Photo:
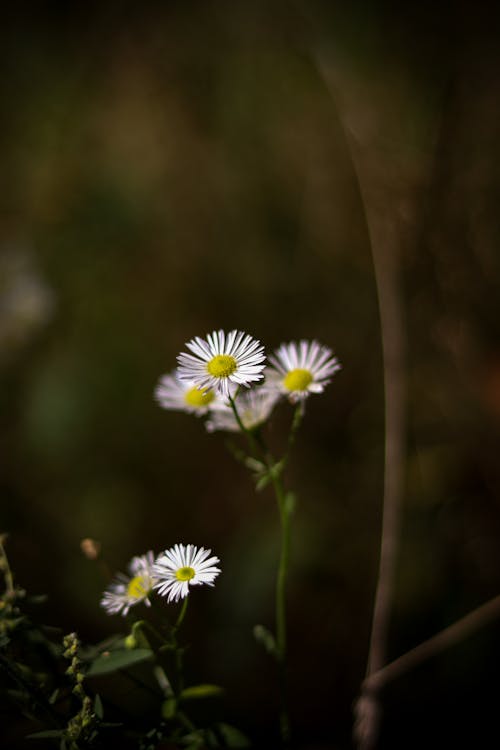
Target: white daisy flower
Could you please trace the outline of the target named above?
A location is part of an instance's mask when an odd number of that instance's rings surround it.
[[[276,390],[268,390],[263,387],[258,387],[239,394],[236,403],[239,416],[244,427],[249,430],[257,427],[267,420],[281,394]],[[212,412],[206,423],[206,427],[209,432],[219,430],[239,432],[240,428],[231,407],[227,405],[222,405]]]
[[[153,573],[154,555],[151,550],[144,555],[134,557],[128,565],[129,576],[119,572],[116,577],[105,591],[101,600],[101,606],[111,615],[121,613],[125,616],[131,607],[143,602],[150,607],[149,595],[152,591],[155,580]]]
[[[216,557],[210,557],[211,551],[191,545],[177,545],[167,550],[157,558],[154,568],[154,573],[156,580],[154,588],[163,596],[168,595],[168,602],[175,601],[186,597],[189,592],[189,586],[194,585],[207,584],[213,587],[213,582],[221,570],[214,566],[221,561]]]
[[[294,342],[281,345],[269,359],[272,366],[266,370],[266,388],[276,388],[288,398],[293,403],[306,398],[312,393],[321,393],[330,381],[330,377],[341,368],[339,361],[333,354],[332,350],[314,341],[307,341],[303,340],[298,343]]]
[[[199,416],[203,415],[210,409],[214,407],[219,398],[217,394],[211,389],[205,390],[201,390],[191,381],[181,380],[176,371],[171,374],[165,375],[161,377],[155,391],[155,398],[164,409],[179,410],[195,414]]]
[[[265,358],[263,346],[255,339],[243,332],[234,330],[227,334],[220,330],[207,335],[206,340],[196,337],[186,344],[192,354],[182,353],[177,357],[179,363],[178,374],[180,379],[194,382],[200,390],[212,389],[219,393],[227,400],[233,387],[244,385],[248,387],[250,383],[263,379],[264,362]]]

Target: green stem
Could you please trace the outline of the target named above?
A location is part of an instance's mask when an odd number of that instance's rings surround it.
[[[184,686],[183,671],[183,650],[178,645],[176,635],[185,617],[187,609],[189,596],[186,596],[183,601],[179,615],[175,624],[172,629],[171,636],[172,642],[175,652],[176,685],[175,692],[177,698],[182,691]]]
[[[148,621],[144,620],[136,620],[132,623],[142,630],[143,634],[146,639],[148,643],[150,643],[145,632],[144,631],[148,630],[156,639],[161,645],[165,640],[164,636]]]
[[[296,436],[305,412],[305,408],[304,401],[299,400],[295,408],[287,444],[287,448],[283,460],[283,467],[287,464],[292,447],[295,441]]]
[[[286,498],[283,484],[280,478],[273,478],[273,485],[279,510],[281,533],[280,556],[276,584],[276,640],[277,654],[280,676],[281,709],[280,716],[280,727],[283,744],[288,744],[290,737],[290,724],[288,712],[287,667],[287,632],[286,609],[286,589],[290,550],[290,513],[286,504]]]
[[[185,617],[187,609],[189,596],[186,596],[183,601],[181,609],[177,620],[173,628],[173,634],[175,637],[175,634],[180,627]]]
[[[229,395],[229,401],[238,425],[246,437],[252,453],[260,457],[270,474],[280,516],[280,556],[277,575],[275,612],[276,620],[276,645],[281,698],[280,729],[283,745],[288,745],[290,738],[290,723],[288,709],[287,670],[286,658],[287,654],[286,588],[290,553],[290,527],[291,511],[287,505],[285,489],[280,475],[274,473],[271,469],[275,462],[262,440],[257,440],[253,432],[245,427],[241,419],[234,399]],[[283,468],[287,462],[293,444],[304,413],[303,403],[299,402],[296,407],[291,427],[286,450],[283,460]]]
[[[264,462],[267,464],[266,458],[262,456],[262,452],[258,444],[252,431],[245,427],[242,421],[240,416],[234,399],[229,395],[229,402],[231,407],[237,423],[241,431],[246,437],[249,444],[250,449],[254,456],[258,456],[264,459]]]

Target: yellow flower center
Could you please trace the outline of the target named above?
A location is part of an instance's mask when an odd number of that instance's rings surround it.
[[[291,391],[305,391],[313,380],[313,376],[309,370],[298,368],[288,372],[283,381],[284,387]]]
[[[237,368],[237,363],[233,356],[227,355],[215,355],[207,364],[207,370],[212,377],[223,378],[228,378]]]
[[[127,595],[135,599],[139,599],[144,597],[148,595],[150,588],[149,581],[147,577],[141,576],[140,575],[132,578],[129,582],[127,588]]]
[[[211,403],[214,398],[214,394],[212,390],[203,391],[195,387],[193,387],[185,392],[184,398],[186,403],[190,406],[197,408],[206,406]]]
[[[192,579],[195,575],[195,571],[192,567],[186,566],[178,569],[175,573],[177,580],[182,581],[188,581]]]

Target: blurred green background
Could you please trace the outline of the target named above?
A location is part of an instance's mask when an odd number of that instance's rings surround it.
[[[289,597],[292,702],[297,734],[307,747],[350,748],[351,708],[365,670],[377,562],[383,485],[384,399],[380,325],[366,210],[392,217],[401,229],[399,292],[403,300],[408,398],[407,465],[402,534],[388,656],[394,658],[500,591],[500,472],[499,219],[500,175],[497,20],[487,5],[311,2],[223,2],[21,4],[8,12],[0,30],[2,124],[1,143],[0,287],[1,529],[10,531],[9,552],[20,585],[50,595],[44,619],[95,641],[121,627],[121,618],[108,618],[98,606],[103,584],[98,571],[79,551],[82,537],[97,538],[111,566],[122,570],[133,555],[183,542],[209,547],[221,558],[223,572],[214,589],[196,592],[189,615],[189,667],[196,678],[226,685],[226,714],[255,737],[264,737],[274,722],[273,668],[251,637],[254,623],[272,624],[278,521],[270,491],[255,496],[250,479],[225,450],[223,435],[207,435],[198,419],[162,410],[152,400],[158,376],[171,370],[186,340],[217,328],[246,330],[271,350],[283,341],[313,337],[334,348],[344,367],[321,397],[311,397],[288,479],[298,494]],[[496,676],[500,663],[498,627],[495,623],[395,682],[385,691],[381,746],[406,748],[474,745],[495,736]],[[283,404],[272,423],[271,440],[278,448],[285,437],[291,411]]]

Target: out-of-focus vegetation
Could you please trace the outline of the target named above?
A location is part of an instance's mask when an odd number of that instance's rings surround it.
[[[247,330],[270,350],[285,340],[313,337],[334,348],[344,367],[320,399],[311,397],[290,470],[298,493],[289,597],[292,712],[304,747],[350,747],[351,705],[364,675],[378,553],[383,475],[383,374],[377,300],[366,213],[397,216],[403,239],[400,290],[403,299],[409,403],[406,488],[395,606],[389,650],[392,659],[500,591],[500,471],[499,222],[500,173],[497,22],[483,7],[393,4],[292,3],[166,2],[155,7],[111,2],[98,7],[46,5],[12,12],[0,29],[2,124],[1,150],[0,283],[1,530],[10,531],[10,558],[21,586],[50,595],[44,619],[88,640],[101,638],[119,625],[98,608],[103,582],[78,547],[83,536],[99,539],[110,565],[122,569],[132,555],[161,550],[179,541],[212,547],[222,560],[223,573],[213,591],[200,591],[190,610],[191,669],[227,687],[227,715],[255,737],[265,737],[275,715],[269,662],[252,641],[252,625],[272,619],[277,517],[270,494],[255,497],[249,479],[225,451],[223,435],[208,435],[195,418],[161,411],[151,397],[159,375],[172,369],[185,340],[219,327]],[[394,683],[385,692],[381,747],[478,745],[495,736],[495,688],[500,656],[497,627],[493,624]],[[279,441],[288,412],[278,414],[270,438]]]

